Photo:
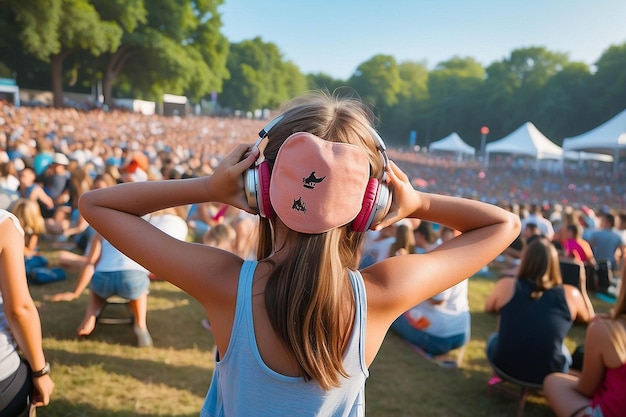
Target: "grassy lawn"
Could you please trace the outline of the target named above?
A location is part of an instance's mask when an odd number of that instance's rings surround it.
[[[70,303],[49,303],[46,296],[74,288],[76,273],[70,273],[67,280],[42,286],[31,286],[32,295],[39,307],[43,325],[44,347],[52,367],[52,373],[56,388],[50,406],[38,410],[38,416],[89,416],[100,417],[155,416],[184,417],[198,416],[214,367],[212,352],[213,336],[200,325],[205,315],[197,302],[167,282],[155,281],[151,284],[149,300],[148,323],[154,342],[153,348],[137,348],[131,325],[99,325],[88,339],[79,339],[74,335],[85,309],[87,294]],[[470,303],[472,311],[472,339],[466,351],[463,367],[456,369],[447,369],[425,359],[394,334],[389,334],[376,360],[371,368],[366,390],[368,417],[432,416],[437,417],[508,416],[515,415],[516,399],[498,392],[487,396],[487,382],[491,374],[484,354],[485,342],[495,328],[496,317],[482,312],[484,300],[494,284],[494,278],[474,277],[470,280]],[[532,394],[527,403],[525,416],[553,416],[543,398]],[[584,340],[584,326],[574,326],[566,342],[571,351]],[[610,306],[592,298],[597,310],[606,312]],[[49,252],[50,258],[54,259],[54,252]]]

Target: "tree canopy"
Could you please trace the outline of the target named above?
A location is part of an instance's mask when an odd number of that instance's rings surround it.
[[[111,105],[113,97],[130,97],[160,101],[164,93],[186,95],[193,104],[217,94],[217,105],[222,112],[254,112],[259,109],[272,109],[291,97],[313,89],[325,89],[331,92],[345,89],[367,101],[377,110],[380,122],[378,127],[388,143],[407,146],[411,135],[417,135],[417,144],[424,146],[455,131],[472,146],[479,147],[481,126],[489,126],[492,139],[502,137],[529,120],[559,145],[562,138],[579,134],[596,126],[626,108],[626,43],[610,46],[593,66],[570,60],[567,54],[536,46],[514,49],[508,56],[485,67],[471,57],[455,56],[430,68],[423,62],[397,62],[393,56],[378,54],[361,63],[347,80],[336,79],[324,73],[303,74],[296,64],[285,59],[278,46],[259,37],[231,44],[221,32],[222,21],[218,9],[223,0],[32,0],[0,0],[0,76],[14,76],[22,88],[49,89],[55,92],[55,105],[62,105],[63,91],[78,90],[89,93],[94,85],[101,84],[105,102]]]

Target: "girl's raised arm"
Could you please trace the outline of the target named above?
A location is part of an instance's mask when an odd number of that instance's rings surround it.
[[[394,190],[392,210],[381,226],[405,217],[418,218],[447,226],[461,232],[460,235],[444,243],[432,251],[422,255],[410,255],[389,258],[363,271],[368,285],[372,287],[372,291],[368,291],[368,310],[381,312],[383,322],[392,321],[406,310],[421,302],[471,276],[494,259],[518,236],[520,229],[520,221],[519,216],[494,205],[468,199],[420,192],[413,189],[406,175],[392,162],[389,178]]]
[[[79,209],[84,218],[107,240],[121,251],[153,273],[173,283],[201,301],[215,301],[219,296],[224,274],[230,268],[239,268],[241,260],[232,254],[202,245],[181,241],[168,235],[146,221],[143,216],[167,207],[173,207],[209,201],[216,201],[247,209],[243,188],[242,174],[253,163],[258,153],[245,155],[249,147],[240,144],[220,165],[212,176],[178,180],[149,181],[123,184],[87,192],[83,194],[79,202]]]

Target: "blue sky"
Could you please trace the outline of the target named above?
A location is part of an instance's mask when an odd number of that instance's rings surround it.
[[[553,52],[567,53],[570,59],[592,65],[608,47],[626,42],[626,0],[318,0],[225,0],[220,8],[223,24],[222,32],[232,43],[260,36],[264,41],[276,44],[286,60],[294,62],[304,73],[323,72],[340,79],[347,80],[360,64],[379,54],[391,55],[399,62],[407,61],[424,62],[432,69],[436,64],[456,56],[475,58],[485,66],[508,57],[514,49],[533,46],[542,46]]]

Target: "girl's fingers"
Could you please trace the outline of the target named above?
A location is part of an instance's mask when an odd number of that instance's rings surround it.
[[[406,182],[408,181],[408,177],[394,162],[390,160],[388,173],[392,176],[397,180],[402,182]]]

